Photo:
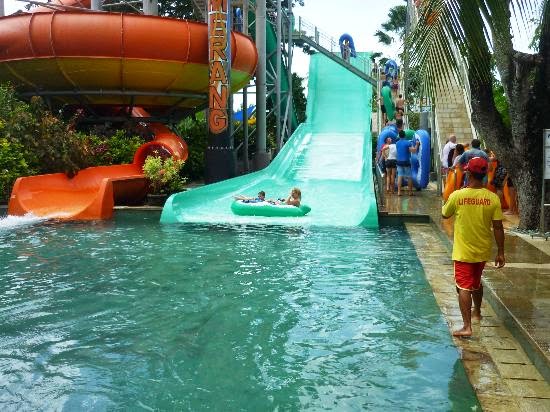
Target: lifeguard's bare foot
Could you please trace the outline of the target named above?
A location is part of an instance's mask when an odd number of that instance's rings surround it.
[[[458,337],[470,337],[472,336],[472,332],[471,328],[469,329],[462,327],[464,328],[458,329],[460,330],[453,331],[453,336]]]
[[[482,317],[480,310],[473,309],[471,313],[471,319],[474,321],[481,321]]]

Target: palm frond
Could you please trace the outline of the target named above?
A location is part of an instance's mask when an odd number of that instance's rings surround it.
[[[491,54],[496,42],[502,42],[511,41],[511,17],[526,22],[540,11],[540,0],[423,0],[417,11],[418,22],[406,40],[406,49],[410,56],[411,67],[420,71],[424,93],[433,97],[436,90],[446,90],[445,81],[451,77],[460,83],[491,80],[492,64]],[[464,76],[464,64],[469,77]],[[550,3],[550,0],[541,0],[546,4]],[[408,7],[413,7],[410,2]]]

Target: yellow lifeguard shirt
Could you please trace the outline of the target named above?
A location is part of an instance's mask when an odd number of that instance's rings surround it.
[[[493,238],[492,229],[492,221],[503,219],[500,201],[497,195],[484,188],[477,189],[465,188],[453,192],[442,208],[442,216],[449,217],[455,215],[454,234],[454,243],[452,256],[453,260],[464,262],[482,262],[490,260]]]

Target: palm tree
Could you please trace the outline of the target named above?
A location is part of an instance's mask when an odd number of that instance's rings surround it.
[[[411,67],[415,67],[421,76],[425,94],[435,97],[435,91],[444,89],[450,75],[468,87],[471,94],[472,121],[481,137],[505,164],[518,191],[521,228],[534,229],[539,225],[542,182],[543,129],[550,128],[550,0],[419,0],[409,3],[409,7],[418,7],[418,23],[408,37],[406,50],[410,51]],[[512,41],[512,19],[524,27],[532,20],[538,22],[536,53],[526,53],[515,50]],[[509,122],[503,120],[503,114],[497,110],[493,94],[494,74],[500,78],[508,105]],[[460,76],[461,59],[465,63],[467,76]]]

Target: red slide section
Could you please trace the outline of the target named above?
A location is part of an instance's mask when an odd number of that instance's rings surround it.
[[[112,218],[114,204],[134,204],[143,200],[147,192],[147,182],[142,171],[142,167],[147,155],[155,151],[173,156],[186,161],[188,153],[186,144],[175,134],[163,124],[153,124],[147,128],[155,134],[154,140],[144,144],[137,150],[132,164],[94,167],[81,170],[75,177],[71,178],[62,173],[25,177],[18,178],[14,185],[8,207],[8,215],[23,215],[31,212],[34,216],[54,218],[64,220],[91,220]],[[147,113],[143,109],[135,108],[133,112],[133,117],[147,117]]]

